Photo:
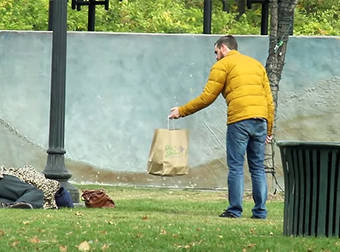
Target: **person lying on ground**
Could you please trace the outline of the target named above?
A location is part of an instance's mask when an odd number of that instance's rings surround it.
[[[32,166],[26,165],[22,168],[7,168],[3,166],[0,166],[0,208],[25,208],[30,209],[34,208],[55,209],[62,207],[73,207],[73,203],[69,193],[58,181],[45,178],[44,174],[35,170]]]

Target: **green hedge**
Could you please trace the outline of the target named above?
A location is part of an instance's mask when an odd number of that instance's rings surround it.
[[[125,0],[121,1],[117,0],[110,0],[110,7],[107,12],[103,6],[96,6],[96,31],[121,32],[177,33],[189,33],[198,34],[203,32],[203,0]],[[340,12],[340,0],[300,0],[295,11],[294,35],[340,35],[340,30],[339,14]],[[5,1],[0,1],[0,30],[47,30],[48,24],[48,16],[49,0],[7,0]],[[236,1],[228,0],[230,12],[226,12],[222,10],[222,1],[218,0],[213,0],[212,31],[213,34],[260,34],[261,10],[260,4],[253,4],[253,8],[238,18],[237,6]],[[84,5],[80,11],[71,10],[71,0],[68,0],[68,30],[73,31],[87,31],[87,22],[88,8]]]

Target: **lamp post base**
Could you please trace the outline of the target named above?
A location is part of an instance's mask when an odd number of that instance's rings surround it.
[[[64,159],[64,155],[65,151],[59,151],[58,153],[54,150],[55,151],[48,150],[48,155],[47,164],[44,171],[42,172],[44,173],[46,178],[56,180],[60,182],[61,186],[63,186],[71,195],[71,196],[73,203],[79,203],[79,193],[78,189],[68,182],[69,178],[71,178],[72,174],[68,172],[65,166]]]

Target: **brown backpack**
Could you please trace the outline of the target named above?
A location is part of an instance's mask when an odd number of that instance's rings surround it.
[[[85,206],[89,208],[114,208],[115,206],[115,204],[113,200],[107,195],[103,189],[99,189],[101,190],[83,190],[81,196],[83,201],[85,201]]]

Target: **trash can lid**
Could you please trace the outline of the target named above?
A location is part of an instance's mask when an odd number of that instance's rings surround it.
[[[280,147],[289,147],[298,146],[302,147],[302,146],[306,147],[310,147],[327,148],[331,147],[336,149],[340,148],[340,142],[324,142],[306,141],[287,140],[280,140],[282,141],[277,141],[277,145]]]

